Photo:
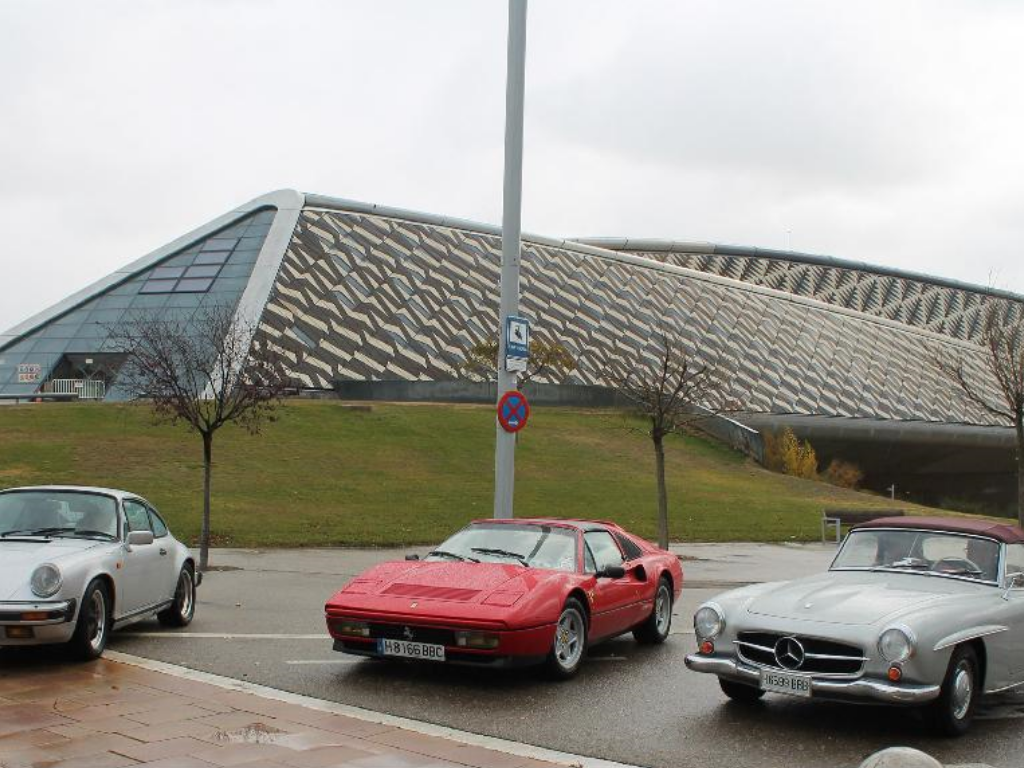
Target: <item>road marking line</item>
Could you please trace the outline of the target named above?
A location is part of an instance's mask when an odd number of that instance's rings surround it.
[[[243,640],[249,639],[266,640],[316,640],[327,641],[332,640],[327,633],[313,634],[270,634],[248,633],[216,633],[194,632],[137,632],[135,633],[122,633],[121,637],[129,638],[133,637],[146,638],[185,638]]]
[[[249,693],[266,699],[293,704],[324,712],[346,716],[363,721],[385,725],[521,757],[556,763],[577,768],[639,768],[635,766],[597,758],[587,757],[433,724],[279,690],[270,687],[191,669],[181,666],[114,651],[106,650],[105,655],[109,660],[166,674],[183,679],[206,683],[228,690]]]

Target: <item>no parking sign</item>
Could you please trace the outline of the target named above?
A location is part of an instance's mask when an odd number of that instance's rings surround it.
[[[521,392],[513,390],[505,393],[499,400],[497,408],[497,415],[499,423],[504,430],[511,433],[517,432],[525,426],[530,414],[530,409],[527,399]]]

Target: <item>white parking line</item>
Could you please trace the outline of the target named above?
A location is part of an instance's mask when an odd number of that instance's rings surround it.
[[[327,633],[313,634],[270,634],[248,633],[215,633],[193,632],[138,632],[136,633],[124,633],[120,637],[157,638],[191,638],[210,639],[243,640],[253,639],[258,640],[316,640],[327,641],[332,640]]]

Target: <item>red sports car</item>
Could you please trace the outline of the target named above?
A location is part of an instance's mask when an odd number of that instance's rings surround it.
[[[488,520],[474,521],[421,560],[414,555],[404,561],[382,563],[357,576],[326,603],[326,623],[336,650],[352,654],[499,667],[544,664],[555,678],[570,678],[578,669],[589,645],[632,631],[639,643],[661,643],[669,636],[673,602],[681,593],[683,574],[678,558],[608,522],[546,519]]]

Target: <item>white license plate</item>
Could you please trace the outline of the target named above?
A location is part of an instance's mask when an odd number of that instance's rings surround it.
[[[760,688],[765,691],[809,698],[812,694],[811,689],[811,680],[808,676],[781,673],[765,670],[760,670]]]
[[[382,655],[432,661],[445,661],[445,649],[443,645],[437,644],[431,644],[392,639],[378,639],[378,653]]]

